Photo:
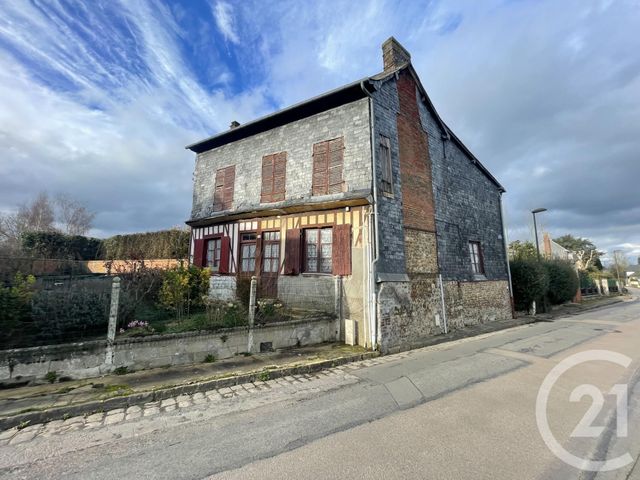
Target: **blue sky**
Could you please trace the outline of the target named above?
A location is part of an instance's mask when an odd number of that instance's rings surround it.
[[[530,237],[530,209],[544,205],[551,210],[540,217],[544,227],[554,235],[569,233],[592,238],[603,249],[623,248],[629,255],[640,255],[640,52],[640,3],[636,0],[600,1],[540,1],[512,0],[404,2],[377,0],[367,2],[257,1],[37,1],[15,0],[3,3],[0,18],[0,210],[9,211],[41,191],[69,193],[96,210],[95,236],[165,228],[183,223],[190,211],[193,156],[183,146],[227,128],[231,120],[243,122],[381,70],[380,44],[392,34],[412,53],[413,62],[442,117],[506,187],[505,203],[511,238]]]

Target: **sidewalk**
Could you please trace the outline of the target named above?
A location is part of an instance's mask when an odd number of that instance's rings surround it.
[[[356,361],[377,357],[380,353],[340,344],[323,344],[315,346],[231,358],[213,362],[187,366],[160,368],[118,375],[113,374],[96,378],[0,390],[0,431],[19,425],[33,424],[164,400],[178,396],[228,387],[250,382],[263,381],[292,375],[305,374]],[[429,346],[506,329],[539,321],[550,321],[554,319],[633,300],[631,295],[617,297],[589,299],[582,304],[561,306],[548,313],[471,326],[421,341],[415,348]]]

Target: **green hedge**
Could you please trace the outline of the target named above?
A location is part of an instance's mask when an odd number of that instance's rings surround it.
[[[27,232],[22,235],[22,250],[30,256],[42,258],[82,260],[93,260],[100,259],[103,240],[99,239],[81,236],[77,235],[73,236],[55,232]]]
[[[515,308],[521,311],[528,310],[532,302],[542,299],[547,292],[549,285],[549,279],[547,271],[542,262],[532,259],[521,258],[510,261]]]
[[[571,300],[575,297],[577,291],[580,285],[574,266],[565,261],[556,260],[546,261],[544,263],[549,279],[549,285],[547,293],[549,300],[552,304],[561,304]]]
[[[178,259],[187,257],[190,234],[188,231],[174,229],[162,231],[123,235],[119,235],[103,240],[103,258],[108,260],[117,259],[133,259],[176,258]]]

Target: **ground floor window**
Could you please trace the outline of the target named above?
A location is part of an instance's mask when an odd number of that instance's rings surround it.
[[[276,273],[279,271],[280,261],[280,231],[273,231],[271,232],[263,232],[262,236],[263,240],[263,258],[262,271],[266,273]]]
[[[485,271],[483,261],[481,246],[480,242],[474,241],[469,241],[469,251],[471,260],[472,268],[473,273],[477,275],[484,275]]]
[[[305,256],[305,271],[312,273],[332,273],[332,227],[327,228],[309,229],[304,230]]]
[[[209,268],[213,271],[219,271],[221,254],[221,238],[214,238],[206,241],[205,266]]]
[[[242,233],[240,240],[240,272],[255,272],[256,256],[256,241],[257,237],[255,233]]]

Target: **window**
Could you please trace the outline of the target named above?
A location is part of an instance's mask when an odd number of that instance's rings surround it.
[[[279,271],[280,261],[280,231],[275,231],[273,232],[263,232],[263,256],[262,271],[266,273],[276,273]]]
[[[241,235],[240,242],[240,272],[255,272],[256,256],[256,233],[246,233]]]
[[[219,271],[221,254],[222,240],[221,238],[216,238],[214,239],[206,240],[205,265],[204,266],[209,268],[213,271]]]
[[[393,178],[391,157],[390,142],[389,138],[382,136],[380,138],[380,161],[382,169],[382,176],[381,180],[382,186],[382,192],[385,193],[393,194]]]
[[[312,273],[332,273],[332,228],[311,229],[304,230],[305,250],[305,271]]]
[[[343,192],[343,154],[344,146],[342,137],[314,144],[313,149],[312,193],[312,195],[323,195]]]
[[[231,209],[232,207],[234,193],[235,173],[235,165],[216,170],[214,201],[214,211],[221,211]]]
[[[472,267],[472,270],[475,275],[484,275],[485,271],[484,268],[483,259],[480,242],[474,241],[469,241],[469,250]]]
[[[261,203],[265,203],[281,201],[285,200],[286,166],[286,151],[280,153],[264,156],[262,160],[262,176]]]

